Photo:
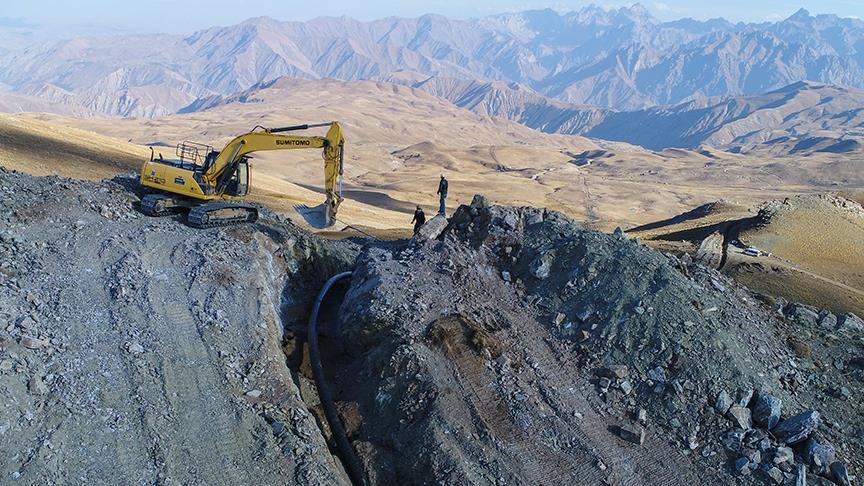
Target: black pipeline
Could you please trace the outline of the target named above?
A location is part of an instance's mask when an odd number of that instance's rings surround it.
[[[308,324],[308,333],[310,360],[315,383],[323,409],[341,457],[353,484],[360,486],[365,486],[367,483],[364,470],[348,439],[344,428],[335,408],[332,395],[326,384],[318,343],[317,322],[321,304],[332,286],[337,282],[344,279],[351,278],[353,272],[344,272],[331,277],[325,284],[319,293],[313,307]]]

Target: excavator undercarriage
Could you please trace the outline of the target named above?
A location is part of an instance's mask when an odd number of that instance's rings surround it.
[[[202,203],[196,201],[163,194],[148,194],[142,198],[140,208],[143,213],[149,216],[157,217],[174,215],[188,210],[187,223],[192,227],[205,228],[255,222],[258,218],[258,209],[253,205],[241,202],[225,201]]]

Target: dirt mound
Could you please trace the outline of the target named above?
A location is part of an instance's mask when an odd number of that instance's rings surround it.
[[[824,385],[860,387],[860,380],[799,357],[789,343],[801,330],[721,274],[648,249],[625,237],[589,231],[558,214],[537,209],[490,207],[479,196],[471,207],[462,206],[438,238],[420,239],[398,248],[369,248],[362,254],[341,310],[344,348],[330,362],[341,396],[363,419],[352,437],[376,483],[511,484],[724,484],[746,475],[764,481],[792,482],[799,472],[793,463],[807,463],[806,451],[799,445],[788,459],[784,440],[796,445],[797,436],[768,434],[782,415],[782,427],[821,443],[831,441],[852,470],[858,467],[863,445],[853,435],[861,427],[861,416],[825,405]],[[771,422],[763,422],[764,403],[783,405]],[[822,412],[820,425],[813,433],[814,414],[792,417],[811,408]],[[819,340],[813,335],[805,345],[818,348]],[[860,352],[860,334],[853,343]],[[843,355],[844,365],[855,360]]]
[[[0,409],[0,475],[27,484],[64,483],[250,484],[346,484],[347,478],[328,447],[329,429],[316,419],[320,405],[306,375],[301,331],[314,296],[328,276],[355,267],[351,283],[325,301],[321,324],[325,371],[349,437],[373,484],[665,484],[789,483],[808,472],[837,480],[861,470],[862,320],[851,314],[837,314],[758,297],[716,272],[647,248],[618,231],[613,236],[591,231],[552,211],[491,206],[480,196],[449,219],[435,218],[412,241],[371,243],[361,250],[354,241],[328,242],[311,237],[266,209],[259,224],[208,230],[189,229],[177,219],[152,219],[136,212],[135,178],[121,177],[100,183],[33,177],[0,169],[0,377],[3,399]]]
[[[788,288],[787,298],[831,308],[839,312],[843,310],[864,313],[864,209],[859,203],[839,196],[821,194],[817,195],[804,195],[767,202],[759,210],[756,224],[741,233],[741,241],[775,255],[778,259],[800,271],[815,274],[819,280],[831,284],[841,290],[850,288],[848,297],[837,290],[828,292],[811,290],[818,287],[801,283]]]
[[[756,291],[824,308],[836,313],[852,312],[864,315],[864,211],[854,189],[837,194],[804,194],[760,203],[752,208],[731,203],[716,202],[703,205],[674,217],[628,229],[628,235],[647,242],[653,248],[681,255],[685,253],[696,259],[718,266],[741,283]],[[747,246],[753,246],[760,253],[747,252]]]
[[[281,349],[283,323],[306,318],[306,308],[326,275],[349,266],[357,250],[350,244],[322,242],[307,236],[288,223],[269,215],[258,225],[227,229],[195,230],[171,219],[146,218],[134,209],[138,197],[126,190],[135,180],[121,177],[100,184],[53,177],[37,178],[0,169],[0,380],[3,398],[0,407],[0,483],[16,479],[22,484],[252,484],[338,484],[347,482],[299,394]]]

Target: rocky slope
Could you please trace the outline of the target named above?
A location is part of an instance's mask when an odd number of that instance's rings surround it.
[[[550,210],[491,206],[480,196],[447,219],[435,217],[409,242],[332,243],[312,238],[269,211],[258,225],[195,231],[176,220],[144,218],[135,209],[135,181],[122,177],[100,183],[32,177],[0,168],[0,253],[0,376],[3,398],[0,410],[0,473],[23,484],[137,482],[203,484],[343,484],[347,479],[328,449],[329,429],[315,421],[321,407],[308,379],[302,331],[311,300],[326,277],[354,267],[351,283],[325,301],[322,342],[325,368],[342,420],[371,484],[544,484],[575,483],[642,484],[788,484],[831,480],[843,485],[861,469],[862,321],[782,302],[772,307],[716,272],[649,249],[622,235],[593,232]]]
[[[54,178],[34,178],[0,168],[0,322],[0,394],[0,482],[22,484],[72,483],[237,484],[344,484],[348,481],[331,455],[285,364],[281,348],[283,318],[290,322],[291,310],[310,300],[324,275],[349,265],[355,252],[348,244],[327,244],[310,238],[277,219],[257,226],[228,230],[196,231],[172,220],[143,218],[133,207],[138,198],[123,187],[128,181],[122,177],[101,184]]]
[[[355,402],[353,438],[376,482],[502,484],[581,483],[636,484],[750,483],[789,484],[805,476],[807,467],[843,484],[844,471],[859,469],[861,453],[859,408],[861,370],[856,355],[863,343],[859,328],[790,322],[762,304],[750,292],[717,273],[646,248],[618,233],[613,236],[588,231],[555,213],[541,210],[489,207],[479,196],[470,207],[462,206],[449,222],[432,220],[430,229],[410,244],[388,249],[372,248],[361,255],[339,317],[343,325],[341,366],[334,374],[346,402]],[[827,393],[828,389],[847,389],[841,399]],[[852,469],[829,465],[839,457]],[[822,359],[833,354],[838,366]],[[825,452],[814,460],[813,450]]]

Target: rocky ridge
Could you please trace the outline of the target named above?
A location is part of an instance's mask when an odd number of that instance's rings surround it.
[[[489,206],[481,196],[469,207],[460,208],[447,226],[398,249],[371,248],[362,254],[341,311],[345,339],[353,344],[345,352],[345,399],[357,402],[362,420],[354,434],[378,483],[400,480],[482,484],[534,484],[543,481],[638,484],[748,483],[797,484],[832,480],[841,485],[857,469],[862,445],[855,435],[860,428],[858,393],[846,391],[845,398],[824,393],[825,384],[858,390],[861,374],[855,352],[860,351],[862,334],[852,329],[837,332],[851,349],[836,358],[844,373],[801,350],[833,347],[832,338],[802,333],[793,321],[761,303],[752,293],[717,272],[653,251],[617,232],[613,236],[590,231],[556,213],[537,209]],[[416,459],[408,468],[397,459],[407,454]]]
[[[324,363],[344,425],[372,484],[537,484],[542,483],[711,484],[851,484],[862,467],[861,383],[864,322],[854,315],[840,315],[758,296],[714,270],[649,249],[618,231],[611,235],[589,230],[551,210],[491,206],[481,195],[448,218],[433,218],[412,241],[330,243],[310,236],[264,208],[260,224],[212,230],[188,229],[179,218],[151,219],[137,213],[135,179],[123,176],[99,183],[32,177],[0,168],[0,255],[0,375],[4,397],[0,411],[0,475],[24,483],[138,481],[205,484],[346,484],[348,479],[328,446],[330,438],[302,355],[302,329],[312,300],[326,277],[354,267],[352,282],[329,298],[322,316]]]

